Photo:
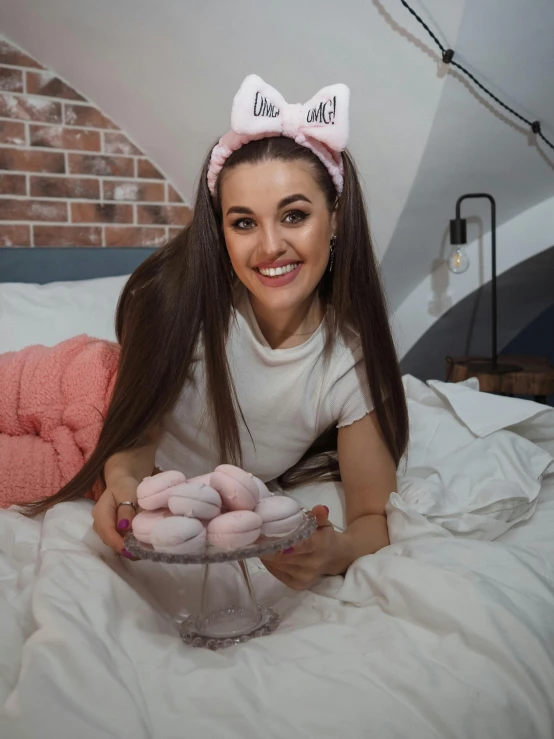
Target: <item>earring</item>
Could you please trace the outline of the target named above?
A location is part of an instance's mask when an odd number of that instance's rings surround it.
[[[330,242],[330,253],[329,268],[329,272],[332,272],[334,262],[335,254],[335,250],[337,238],[334,234]]]

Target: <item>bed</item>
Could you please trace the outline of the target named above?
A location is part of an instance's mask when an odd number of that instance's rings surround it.
[[[408,375],[404,380],[409,407],[412,439],[400,472],[398,492],[392,494],[387,510],[392,545],[355,563],[344,577],[329,578],[307,593],[292,593],[254,560],[250,571],[260,598],[280,611],[283,623],[274,634],[217,652],[187,647],[178,640],[176,623],[183,605],[198,596],[199,571],[193,567],[125,561],[111,553],[91,530],[90,501],[63,503],[37,519],[25,519],[15,508],[0,511],[0,736],[4,739],[131,739],[236,739],[325,737],[407,739],[553,739],[554,730],[554,410],[529,401],[485,395],[471,382],[451,386],[437,381],[425,384]],[[0,353],[32,342],[53,343],[83,331],[113,339],[112,313],[126,275],[146,254],[141,250],[52,251],[0,250],[0,305]],[[305,505],[328,504],[334,524],[343,524],[343,503],[340,485],[328,484],[298,490],[294,496]]]

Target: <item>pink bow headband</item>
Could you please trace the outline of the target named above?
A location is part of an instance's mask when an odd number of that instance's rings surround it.
[[[207,177],[208,186],[211,194],[215,194],[217,179],[226,160],[235,151],[250,141],[278,135],[286,136],[311,150],[322,162],[330,173],[339,196],[343,189],[344,171],[341,152],[346,148],[349,130],[349,117],[348,110],[350,91],[345,84],[336,84],[323,88],[304,104],[288,104],[279,92],[256,75],[248,75],[234,97],[231,116],[231,130],[222,137],[212,151]]]

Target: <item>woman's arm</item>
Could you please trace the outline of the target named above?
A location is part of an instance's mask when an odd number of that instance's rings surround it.
[[[161,425],[155,425],[143,438],[140,445],[128,450],[115,454],[107,460],[104,469],[106,487],[114,490],[123,489],[136,489],[144,477],[151,475],[154,468],[156,451],[161,435]]]
[[[263,558],[264,565],[276,577],[293,589],[301,590],[309,587],[322,575],[335,575],[344,573],[353,562],[360,557],[375,552],[389,544],[385,507],[391,492],[395,492],[397,487],[395,463],[382,438],[376,414],[372,412],[349,426],[338,429],[338,457],[345,495],[347,529],[342,533],[336,532],[328,520],[324,507],[320,505],[314,506],[313,513],[317,516],[319,527],[315,534],[294,547],[292,551]]]
[[[353,424],[338,429],[338,457],[345,497],[347,529],[337,536],[335,557],[328,574],[341,574],[359,557],[375,552],[389,544],[385,507],[391,493],[397,490],[396,467],[394,461],[382,437],[376,414],[372,412]]]

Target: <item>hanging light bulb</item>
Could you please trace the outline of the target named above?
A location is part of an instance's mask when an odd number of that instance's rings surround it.
[[[457,245],[452,251],[448,260],[448,267],[450,271],[456,274],[464,273],[469,268],[469,259],[463,246]]]
[[[448,262],[448,266],[449,270],[456,274],[460,274],[466,271],[469,266],[469,259],[466,253],[464,246],[467,242],[466,229],[466,219],[461,219],[458,212],[455,219],[450,221],[450,242],[452,246],[452,250]]]

